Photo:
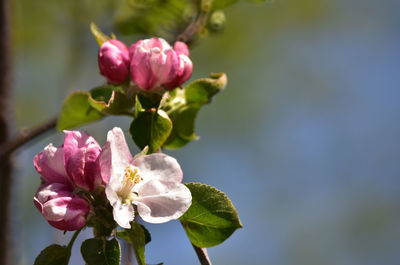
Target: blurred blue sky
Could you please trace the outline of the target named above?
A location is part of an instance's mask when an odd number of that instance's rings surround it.
[[[226,9],[227,25],[224,34],[204,39],[191,52],[195,67],[193,79],[224,70],[229,78],[229,85],[212,103],[201,111],[196,126],[201,139],[180,150],[168,151],[181,162],[185,182],[198,181],[212,185],[224,191],[231,199],[239,212],[244,228],[237,231],[222,245],[208,249],[215,265],[226,264],[323,265],[350,264],[355,265],[398,264],[400,243],[400,140],[400,76],[399,72],[400,50],[400,2],[395,0],[374,1],[362,0],[277,0],[271,3],[258,5],[242,2]],[[97,45],[89,34],[88,26],[79,37],[68,31],[69,17],[53,17],[52,33],[44,36],[45,43],[19,43],[14,52],[15,122],[18,127],[27,127],[49,118],[59,111],[63,99],[71,90],[86,90],[104,82],[97,69]],[[32,165],[32,157],[49,143],[60,144],[64,136],[53,134],[19,152],[16,161],[13,201],[13,245],[18,251],[16,264],[32,264],[39,251],[53,242],[66,242],[71,235],[65,236],[51,228],[33,206],[32,199],[40,180]],[[197,264],[195,254],[178,221],[160,225],[148,225],[153,239],[146,249],[149,264],[164,261],[166,265]],[[104,145],[106,131],[116,125],[127,131],[129,120],[125,118],[108,118],[103,122],[84,127]],[[20,27],[30,27],[23,18],[25,1],[19,0],[14,12]],[[78,40],[80,59],[71,58],[71,44]],[[72,264],[82,264],[77,243]],[[91,235],[87,229],[78,239],[83,240]],[[67,67],[69,60],[77,60],[72,67]]]

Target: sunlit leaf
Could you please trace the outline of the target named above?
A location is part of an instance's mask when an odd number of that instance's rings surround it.
[[[203,248],[208,248],[220,244],[233,234],[235,230],[242,227],[238,214],[231,201],[224,193],[213,187],[204,184],[196,183],[187,183],[186,186],[190,189],[192,196],[192,204],[189,209],[180,219],[191,242],[198,247]]]
[[[130,128],[130,132],[134,141],[138,147],[142,149],[148,145],[149,151],[147,152],[152,153],[159,149],[164,143],[168,137],[172,129],[172,125],[171,121],[166,113],[162,110],[151,109],[141,112],[139,112],[137,116],[131,124]]]
[[[223,73],[216,74],[212,74],[210,78],[203,78],[196,80],[183,89],[176,89],[170,93],[170,98],[160,107],[168,113],[173,125],[172,131],[170,135],[163,146],[163,147],[171,149],[179,148],[191,141],[198,139],[195,132],[195,121],[198,112],[203,105],[210,103],[213,97],[227,85],[227,76]]]
[[[61,112],[57,121],[57,129],[60,131],[67,129],[73,128],[79,126],[98,120],[104,117],[104,115],[98,111],[89,104],[89,93],[85,92],[75,92],[70,95],[64,102],[62,107]]]
[[[108,84],[92,89],[89,94],[89,104],[94,108],[100,112],[105,114],[120,115],[132,115],[132,109],[134,105],[134,97],[126,95],[121,87]]]

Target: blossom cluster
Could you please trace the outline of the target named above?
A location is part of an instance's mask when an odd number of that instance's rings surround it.
[[[129,48],[122,42],[114,39],[106,41],[101,45],[98,56],[98,62],[101,74],[111,83],[118,84],[126,82],[129,76],[132,81],[139,89],[147,91],[157,90],[161,88],[171,90],[179,86],[189,79],[192,73],[193,65],[189,57],[189,50],[186,44],[178,41],[171,47],[164,39],[158,38],[153,38],[149,39],[141,40],[132,44]]]
[[[41,176],[42,184],[34,197],[34,202],[37,208],[51,225],[57,229],[70,231],[77,230],[85,226],[89,219],[97,220],[94,198],[91,194],[100,190],[102,196],[106,197],[113,209],[113,217],[116,223],[124,228],[130,228],[130,222],[134,220],[136,211],[144,221],[152,223],[163,223],[180,217],[191,205],[191,194],[188,188],[181,183],[183,175],[181,168],[176,159],[161,153],[132,157],[125,139],[123,132],[120,128],[116,127],[108,132],[106,143],[102,148],[93,137],[84,132],[78,131],[64,131],[65,135],[64,144],[56,147],[50,144],[41,152],[34,157],[34,165],[37,171]]]

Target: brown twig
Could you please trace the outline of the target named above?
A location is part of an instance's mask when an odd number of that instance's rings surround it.
[[[6,0],[1,0],[0,3],[0,54],[0,144],[7,142],[9,137],[10,123],[9,125],[10,109],[9,105],[10,93],[10,37],[9,6],[9,2]],[[0,162],[0,225],[0,264],[4,265],[8,263],[10,254],[9,230],[10,214],[10,200],[12,165],[11,155],[1,157]]]
[[[188,24],[188,25],[183,32],[176,37],[176,41],[180,41],[184,42],[189,45],[193,42],[195,38],[197,33],[205,26],[208,20],[210,13],[211,8],[212,0],[197,0],[198,4],[198,11],[195,17],[192,22]]]
[[[18,136],[11,140],[6,142],[2,145],[0,147],[0,158],[7,156],[12,153],[18,148],[36,138],[46,132],[56,127],[57,117],[50,119],[42,124],[31,129],[22,131]]]
[[[207,249],[206,248],[202,248],[196,247],[193,243],[192,245],[197,255],[201,265],[212,265],[212,264],[208,255]]]

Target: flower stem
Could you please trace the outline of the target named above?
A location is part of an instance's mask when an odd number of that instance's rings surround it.
[[[196,246],[192,243],[192,245],[197,255],[201,265],[212,265],[211,261],[208,255],[207,249],[205,248],[200,248]]]
[[[69,253],[71,253],[71,250],[74,243],[77,237],[82,229],[82,228],[78,230],[73,234],[73,235],[67,247]]]

